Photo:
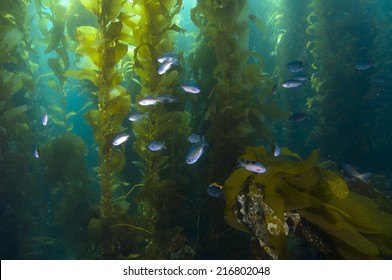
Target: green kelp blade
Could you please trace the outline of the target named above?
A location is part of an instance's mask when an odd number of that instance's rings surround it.
[[[293,161],[283,160],[280,162],[278,162],[271,166],[267,166],[267,168],[268,172],[273,173],[271,174],[280,173],[284,173],[292,175],[298,175],[310,169],[316,165],[319,159],[319,150],[317,149],[312,151],[312,152],[306,160],[302,161]]]
[[[347,198],[349,194],[349,192],[347,184],[341,176],[331,171],[324,169],[320,171],[323,177],[323,180],[325,180],[331,191],[335,196],[341,199]]]
[[[291,151],[287,148],[285,147],[281,147],[280,154],[280,155],[285,156],[293,157],[298,159],[302,161],[302,159],[298,154]]]
[[[357,231],[348,223],[335,211],[331,210],[327,210],[324,208],[320,208],[316,209],[311,209],[299,210],[298,213],[305,219],[311,223],[318,226],[321,229],[333,237],[344,242],[352,248],[369,257],[374,257],[378,255],[379,251],[376,245]]]
[[[380,210],[375,202],[369,198],[359,195],[354,192],[350,192],[347,198],[342,200],[332,197],[329,203],[342,210],[350,214],[350,218],[346,220],[351,223],[358,231],[365,233],[388,235],[392,237],[392,215]]]
[[[101,3],[97,0],[79,0],[82,5],[89,11],[94,14],[98,16],[100,11],[100,7],[99,3]]]

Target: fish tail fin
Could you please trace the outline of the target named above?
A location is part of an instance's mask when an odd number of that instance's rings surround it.
[[[360,174],[359,179],[366,183],[366,184],[370,182],[369,181],[370,178],[373,174],[369,172],[367,173]]]
[[[237,168],[239,168],[243,166],[244,164],[244,160],[243,160],[240,158],[238,158],[238,163]]]

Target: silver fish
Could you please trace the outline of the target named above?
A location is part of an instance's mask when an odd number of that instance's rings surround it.
[[[282,84],[281,83],[282,87],[287,88],[295,88],[303,85],[304,83],[302,81],[298,80],[291,79],[286,81],[285,80]]]
[[[278,84],[275,84],[272,89],[273,96],[274,94],[275,96],[278,92]]]
[[[279,156],[280,154],[280,148],[276,142],[274,146],[274,151],[273,152],[275,157]]]
[[[298,123],[303,121],[308,118],[308,117],[307,113],[303,112],[297,112],[299,113],[294,113],[288,118],[289,122],[294,123]]]
[[[147,106],[156,105],[158,102],[159,104],[159,99],[156,97],[152,96],[148,96],[146,97],[145,97],[140,100],[139,100],[138,104],[143,106]]]
[[[384,76],[378,73],[376,74],[372,77],[372,81],[376,82],[377,83],[384,83],[386,79],[385,78]]]
[[[46,126],[48,123],[48,114],[45,112],[42,118],[42,125]]]
[[[295,76],[290,79],[293,80],[304,82],[307,80],[307,76],[303,74],[299,74],[295,75]]]
[[[164,103],[173,103],[178,102],[178,99],[175,97],[171,95],[167,94],[163,94],[157,97],[159,101],[159,102]]]
[[[128,118],[129,120],[133,122],[138,121],[142,119],[148,115],[148,113],[135,112],[131,114]]]
[[[188,141],[189,142],[194,144],[199,143],[201,142],[201,138],[200,135],[193,133],[190,136],[189,134]]]
[[[153,141],[149,143],[148,148],[151,151],[159,151],[163,149],[166,149],[165,143],[160,141]]]
[[[288,63],[286,66],[286,67],[290,72],[295,73],[302,72],[306,67],[303,63],[302,61],[295,61]]]
[[[176,62],[178,60],[176,55],[172,53],[168,52],[165,53],[161,56],[157,58],[157,60],[159,63],[172,62]]]
[[[169,62],[165,62],[160,65],[158,69],[158,74],[161,75],[165,74],[166,72],[170,70],[170,69],[173,64],[170,60]]]
[[[374,64],[368,61],[362,61],[360,62],[355,65],[356,69],[361,70],[366,70],[376,65],[374,65]]]
[[[38,159],[40,156],[40,151],[38,147],[39,146],[36,146],[34,152],[33,153],[34,157]]]
[[[354,167],[347,163],[343,162],[339,164],[339,169],[341,170],[342,174],[347,176],[351,178],[355,178],[360,180],[364,182],[364,183],[368,183],[372,173],[359,173]]]
[[[263,173],[267,171],[266,167],[262,164],[258,162],[254,161],[249,161],[240,159],[238,160],[239,166],[251,172],[258,173],[260,174]]]
[[[187,84],[181,84],[180,87],[186,92],[195,94],[200,93],[201,90],[196,86],[195,85]]]
[[[112,144],[115,146],[117,146],[125,142],[129,139],[130,135],[125,133],[120,133],[122,134],[117,135],[113,140]]]
[[[201,143],[193,144],[189,148],[187,153],[185,162],[188,164],[193,164],[198,161],[200,157],[204,154],[204,150],[207,145],[208,145],[205,141],[205,139],[203,135]]]

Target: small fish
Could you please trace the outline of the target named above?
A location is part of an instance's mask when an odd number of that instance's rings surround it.
[[[146,97],[145,97],[140,100],[139,100],[138,104],[143,106],[147,106],[156,105],[158,102],[159,104],[159,99],[156,97],[152,96],[148,96]]]
[[[383,75],[379,74],[375,74],[372,78],[372,82],[373,81],[377,83],[384,83],[385,81],[385,77]]]
[[[292,79],[285,81],[281,84],[283,86],[281,87],[288,88],[295,88],[303,85],[305,84],[301,81],[299,80],[295,80]]]
[[[201,138],[200,135],[193,133],[190,136],[189,134],[188,141],[189,142],[195,144],[199,143],[201,142]]]
[[[363,181],[364,183],[368,183],[372,173],[359,173],[354,167],[347,163],[342,162],[342,163],[339,164],[339,169],[341,170],[342,174],[347,176],[351,178],[355,178]]]
[[[223,186],[220,185],[214,182],[209,185],[207,191],[210,196],[217,198],[219,198],[223,196]]]
[[[186,157],[186,161],[184,161],[188,164],[193,164],[198,161],[198,160],[204,153],[204,148],[208,145],[205,141],[205,139],[203,135],[201,142],[202,143],[192,144],[188,150]]]
[[[376,65],[374,65],[374,64],[368,61],[362,61],[360,62],[355,65],[356,69],[361,70],[366,70]]]
[[[264,165],[258,162],[254,161],[250,161],[239,159],[238,158],[239,167],[241,167],[251,172],[257,173],[260,174],[266,172],[267,170]]]
[[[304,82],[307,80],[307,76],[303,74],[299,74],[295,75],[295,76],[290,79],[293,80]]]
[[[113,140],[112,144],[115,146],[117,146],[125,142],[129,139],[130,135],[125,133],[120,133],[122,134],[117,135]]]
[[[172,62],[165,62],[161,64],[158,69],[158,74],[161,75],[165,74],[168,70],[169,71],[173,64]]]
[[[180,87],[186,92],[195,94],[200,93],[201,90],[196,86],[195,85],[187,84],[181,84]]]
[[[159,151],[163,149],[166,149],[165,143],[160,141],[153,141],[149,143],[148,148],[151,151]]]
[[[138,121],[142,119],[148,115],[148,113],[135,112],[131,114],[128,118],[129,120],[133,122]]]
[[[178,60],[177,55],[169,52],[165,52],[163,55],[157,58],[157,61],[160,63],[173,62],[171,63],[176,62],[176,64]]]
[[[42,118],[42,125],[46,126],[48,123],[48,114],[45,112]]]
[[[275,157],[279,156],[280,154],[280,148],[277,143],[275,143],[274,148],[274,149],[273,153]]]
[[[164,103],[173,103],[178,102],[178,99],[175,97],[171,95],[167,94],[163,94],[159,96],[158,97],[159,102]]]
[[[303,63],[302,61],[292,61],[286,65],[286,67],[290,72],[295,73],[302,72],[306,67]]]
[[[38,147],[39,146],[36,146],[33,153],[34,157],[38,159],[40,158],[40,151]]]
[[[273,96],[274,94],[275,96],[278,92],[278,84],[275,84],[272,89]]]
[[[306,118],[307,120],[308,115],[304,112],[298,112],[300,113],[295,113],[291,115],[288,119],[290,122],[295,123],[301,122],[305,120]]]

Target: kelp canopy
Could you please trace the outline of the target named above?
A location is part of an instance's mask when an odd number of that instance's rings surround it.
[[[327,4],[317,0],[298,6],[288,1],[208,0],[189,1],[177,0],[60,0],[1,0],[0,8],[0,197],[2,210],[1,253],[3,258],[104,259],[279,259],[308,258],[333,259],[373,259],[392,258],[392,212],[387,190],[357,181],[347,181],[337,170],[335,161],[339,161],[339,136],[344,129],[335,130],[329,111],[341,97],[338,88],[357,73],[346,65],[338,67],[339,56],[329,60],[334,54],[330,37],[333,26],[322,33],[332,13],[338,13],[335,1]],[[310,79],[291,95],[280,84],[289,74],[285,65],[293,59],[310,60],[304,73]],[[291,111],[304,109],[311,120],[304,125],[287,121]],[[342,55],[349,59],[351,45],[341,42],[338,46]],[[247,168],[248,164],[261,165],[267,171],[258,173]],[[361,93],[365,99],[375,89],[367,82],[366,92]],[[308,141],[314,146],[321,142],[321,148],[309,152]],[[345,14],[338,26],[353,20]],[[352,118],[347,112],[338,116],[348,122]],[[371,41],[387,44],[373,33]],[[328,131],[333,133],[333,144],[329,144]],[[340,6],[346,8],[357,1],[352,0]],[[333,150],[333,158],[322,158]],[[350,143],[344,142],[345,156]],[[373,18],[362,21],[370,26]],[[192,133],[200,140],[189,140]],[[344,89],[354,94],[348,84]],[[354,128],[367,127],[362,122]],[[332,33],[338,42],[339,32]],[[354,108],[364,108],[366,104],[362,103]],[[159,142],[160,148],[150,148]],[[186,160],[195,155],[196,161]],[[364,8],[367,1],[359,1]],[[383,177],[375,174],[375,181]]]

